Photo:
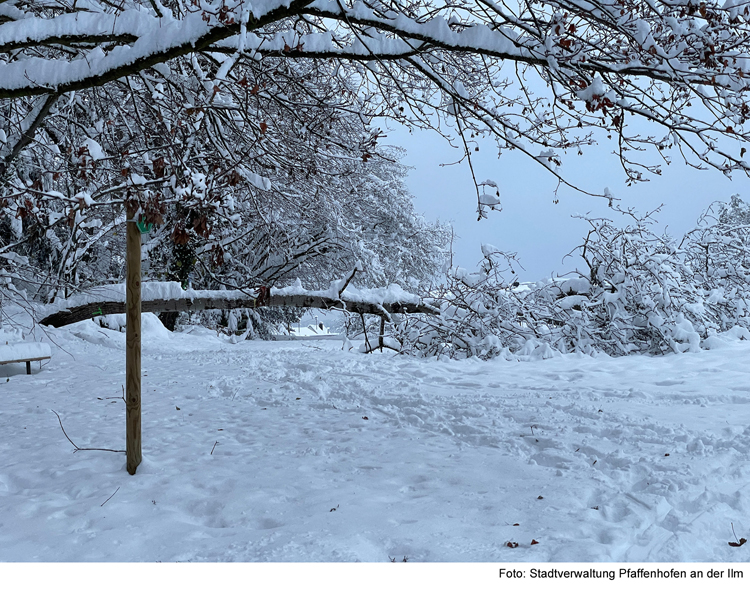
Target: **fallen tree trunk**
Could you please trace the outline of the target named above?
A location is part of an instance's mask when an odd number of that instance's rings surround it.
[[[241,292],[226,291],[202,292],[211,293],[211,297],[190,297],[186,291],[186,297],[177,297],[166,299],[149,299],[145,293],[141,306],[142,312],[197,311],[209,309],[225,310],[243,308],[280,307],[292,307],[340,310],[358,314],[372,314],[387,318],[391,314],[439,314],[438,309],[422,302],[385,302],[381,303],[356,301],[347,298],[345,293],[341,298],[334,298],[312,292],[296,294],[274,294],[272,289],[271,294],[263,298],[254,297]],[[91,301],[61,309],[42,318],[39,324],[55,327],[63,326],[102,315],[125,313],[125,301],[103,301]]]

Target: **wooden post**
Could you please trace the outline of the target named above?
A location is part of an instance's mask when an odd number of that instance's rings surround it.
[[[127,471],[133,476],[142,459],[141,442],[141,234],[135,219],[139,207],[127,205],[126,240],[127,278],[126,283],[126,441]]]

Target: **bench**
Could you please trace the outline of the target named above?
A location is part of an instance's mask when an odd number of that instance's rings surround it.
[[[16,343],[8,343],[0,345],[0,365],[12,363],[26,363],[26,374],[31,375],[31,361],[39,361],[41,366],[41,361],[46,360],[51,358],[51,351],[49,345],[45,343],[31,342],[18,342]]]

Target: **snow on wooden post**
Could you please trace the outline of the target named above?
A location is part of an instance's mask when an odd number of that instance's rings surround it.
[[[126,242],[127,275],[126,288],[126,439],[127,471],[133,476],[142,459],[141,442],[141,233],[135,218],[138,212],[138,206],[129,203],[127,207]]]

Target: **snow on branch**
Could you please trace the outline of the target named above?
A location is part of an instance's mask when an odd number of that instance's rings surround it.
[[[45,18],[29,13],[23,20],[6,22],[0,25],[0,53],[10,53],[27,46],[35,49],[40,45],[94,47],[87,52],[81,51],[77,59],[67,60],[32,56],[0,64],[0,98],[13,98],[53,92],[64,93],[100,85],[184,55],[209,48],[212,44],[238,34],[242,23],[226,10],[226,3],[204,2],[202,11],[189,12],[181,18],[161,18],[146,15],[141,11],[125,11],[115,16],[108,14],[105,3],[100,4],[101,12]],[[246,24],[252,29],[301,13],[310,0],[266,0],[253,3],[252,16]],[[115,46],[106,52],[105,46]]]

